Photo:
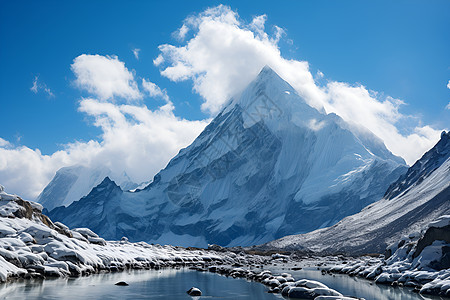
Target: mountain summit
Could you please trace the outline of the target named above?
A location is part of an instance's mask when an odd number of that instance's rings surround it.
[[[65,208],[58,208],[49,213],[52,219],[63,222],[72,227],[86,226],[108,239],[120,239],[123,235],[134,241],[139,240],[177,245],[202,246],[212,243],[228,246],[259,244],[289,234],[302,233],[334,224],[346,216],[359,212],[365,206],[381,198],[390,184],[407,170],[404,161],[390,153],[379,139],[366,129],[344,122],[338,115],[321,113],[307,104],[288,83],[283,80],[270,67],[265,67],[241,94],[230,100],[229,104],[217,115],[191,145],[179,152],[145,189],[134,192],[110,191],[106,189],[104,194],[96,188],[89,195]]]

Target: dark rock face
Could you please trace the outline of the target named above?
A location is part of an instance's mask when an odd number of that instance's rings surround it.
[[[40,220],[43,224],[52,229],[71,238],[73,236],[68,229],[69,228],[65,229],[55,225],[47,216],[42,213],[42,207],[37,206],[33,205],[28,201],[22,199],[19,196],[16,200],[10,200],[13,201],[19,205],[19,209],[13,213],[14,217],[19,218],[25,218],[31,220],[36,219]]]
[[[427,230],[422,238],[418,241],[416,249],[413,255],[413,259],[419,256],[425,247],[431,245],[435,241],[443,241],[450,244],[450,225],[443,227],[439,228],[431,227]],[[432,262],[431,267],[437,270],[440,270],[450,268],[450,247],[446,246],[442,246],[442,255],[440,260]]]

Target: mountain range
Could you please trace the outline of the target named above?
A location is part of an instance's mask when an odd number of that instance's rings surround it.
[[[403,159],[392,154],[378,137],[365,128],[345,121],[335,114],[327,114],[308,105],[302,97],[270,68],[265,67],[243,92],[233,97],[190,146],[182,150],[153,179],[145,188],[132,191],[125,191],[109,178],[105,179],[86,196],[66,206],[62,203],[54,209],[48,208],[50,217],[71,227],[88,227],[107,239],[119,239],[124,235],[132,241],[142,241],[190,246],[204,246],[213,243],[225,246],[243,246],[261,244],[288,235],[305,233],[336,224],[345,217],[359,212],[368,205],[382,198],[392,183],[405,173],[408,169]],[[390,187],[388,195],[398,193],[396,187]],[[41,203],[45,204],[45,197],[40,197]]]

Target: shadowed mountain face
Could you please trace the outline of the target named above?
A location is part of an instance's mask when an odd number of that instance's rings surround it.
[[[306,234],[287,236],[261,246],[261,248],[296,249],[307,249],[318,252],[327,253],[333,253],[344,252],[352,254],[383,253],[388,245],[399,240],[403,236],[422,230],[432,221],[442,216],[450,213],[450,132],[443,132],[440,141],[419,160],[403,175],[389,187],[383,199],[370,205],[357,214],[348,217],[331,227],[318,230]]]
[[[205,246],[208,242],[227,246],[259,244],[289,234],[302,233],[334,224],[344,217],[359,211],[365,206],[381,198],[389,185],[407,170],[403,161],[388,151],[380,140],[367,130],[345,122],[334,114],[326,115],[309,106],[296,92],[293,88],[269,68],[265,67],[254,81],[222,110],[191,145],[179,152],[145,189],[134,192],[124,192],[109,182],[102,183],[87,196],[65,208],[58,208],[50,212],[51,218],[71,226],[86,226],[109,239],[120,239],[123,235],[134,241],[140,240],[178,245]]]

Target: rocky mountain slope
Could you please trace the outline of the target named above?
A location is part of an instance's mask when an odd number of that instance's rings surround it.
[[[108,239],[120,239],[123,235],[134,241],[140,240],[178,245],[203,246],[212,243],[229,246],[260,244],[288,234],[302,233],[334,224],[346,216],[359,212],[365,206],[381,198],[390,184],[407,170],[404,161],[387,150],[382,141],[367,130],[345,122],[335,114],[325,114],[309,106],[290,85],[266,66],[243,93],[233,98],[191,145],[179,152],[145,189],[134,192],[125,192],[108,179],[92,190],[90,194],[67,207],[57,208],[50,212],[50,217],[74,227],[86,226]]]
[[[260,247],[288,249],[308,249],[316,252],[329,253],[344,252],[354,254],[359,254],[375,252],[382,253],[387,246],[405,235],[414,234],[420,231],[430,222],[443,215],[450,214],[450,132],[443,132],[440,141],[420,159],[402,176],[388,188],[383,199],[364,208],[360,213],[350,216],[333,226],[301,235],[287,236],[266,244]]]

